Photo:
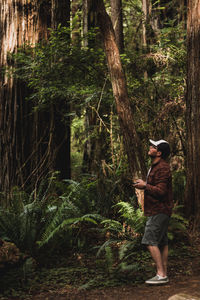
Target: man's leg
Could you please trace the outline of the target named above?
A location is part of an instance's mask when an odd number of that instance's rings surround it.
[[[165,245],[161,250],[162,262],[165,276],[167,276],[167,271],[168,255],[168,245]]]
[[[154,261],[155,261],[157,270],[157,275],[164,277],[166,276],[166,267],[167,259],[166,255],[168,251],[166,251],[165,246],[163,249],[162,254],[158,246],[153,246],[149,245],[147,246]],[[164,261],[163,259],[164,257]],[[165,262],[165,266],[164,264]]]
[[[169,281],[167,277],[167,266],[168,250],[167,241],[168,243],[167,234],[167,229],[169,221],[169,217],[167,215],[161,214],[160,214],[148,217],[145,229],[145,232],[142,241],[143,244],[147,245],[148,250],[149,250],[152,257],[156,264],[157,271],[157,275],[160,275],[145,281],[148,284],[163,284],[168,282]],[[157,246],[161,244],[165,245],[165,246],[161,247]]]

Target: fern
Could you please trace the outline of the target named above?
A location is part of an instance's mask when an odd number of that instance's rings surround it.
[[[107,232],[108,231],[112,232],[116,234],[120,232],[122,232],[123,228],[122,224],[118,221],[109,219],[106,219],[101,222],[101,223],[104,227],[104,228],[103,232]]]
[[[106,250],[105,249],[111,245],[115,244],[119,241],[116,239],[110,239],[105,242],[100,246],[98,251],[97,252],[96,256],[99,257],[103,251],[105,254]]]
[[[71,238],[71,232],[77,228],[81,229],[81,224],[88,223],[92,226],[96,226],[98,221],[102,221],[103,218],[98,214],[94,213],[88,213],[90,208],[92,212],[92,208],[93,207],[89,208],[91,202],[88,195],[87,191],[88,185],[83,185],[74,181],[68,181],[68,192],[59,197],[63,204],[57,206],[52,209],[52,207],[48,207],[48,211],[52,211],[50,212],[49,217],[46,221],[45,229],[41,236],[41,238],[38,242],[39,247],[42,247],[59,234],[65,231],[65,239],[67,239],[67,233],[69,233],[69,238]],[[81,201],[83,196],[85,196],[85,201]],[[86,213],[86,206],[88,210]]]
[[[71,231],[74,227],[72,226],[77,225],[79,225],[84,222],[88,222],[92,224],[97,225],[96,219],[95,221],[96,216],[95,214],[93,215],[89,214],[91,215],[85,215],[81,217],[71,218],[70,218],[63,220],[60,224],[56,224],[60,222],[58,220],[56,217],[54,218],[53,219],[46,231],[42,236],[42,237],[41,241],[38,241],[39,248],[46,244],[58,233],[62,231],[63,231],[63,229]]]
[[[169,240],[173,241],[176,235],[182,236],[185,235],[186,237],[188,230],[187,231],[189,223],[182,215],[181,215],[177,213],[178,212],[173,212],[171,218],[170,217],[169,229],[168,236]],[[179,206],[180,207],[176,207],[175,210],[176,211],[181,207]]]
[[[125,256],[130,247],[130,242],[129,244],[126,240],[126,242],[122,244],[119,250],[119,259],[122,260]]]
[[[48,217],[48,213],[46,213],[48,205],[48,201],[51,201],[50,197],[49,197],[54,180],[53,175],[51,177],[43,180],[39,186],[38,190],[34,190],[29,195],[16,187],[13,189],[10,201],[12,205],[6,210],[2,208],[0,210],[0,234],[2,238],[13,242],[21,250],[33,254],[36,250],[36,242],[42,231],[45,225],[45,221]]]
[[[137,264],[133,263],[135,250],[141,242],[141,235],[144,230],[146,220],[141,209],[135,209],[131,204],[126,202],[121,201],[114,206],[118,209],[119,216],[119,220],[105,219],[101,223],[104,227],[103,233],[108,233],[109,231],[110,235],[106,235],[110,238],[102,244],[98,250],[97,255],[98,256],[104,252],[106,262],[109,263],[109,272],[114,272],[115,270],[111,268],[111,264],[109,261],[109,256],[111,260],[114,256],[109,252],[113,251],[118,252],[119,263],[117,268],[122,271],[127,270],[137,270],[138,268]]]
[[[113,258],[112,248],[110,246],[106,246],[105,249],[105,255],[107,267],[108,272],[111,273],[112,273],[113,266],[114,262],[114,256]]]
[[[120,262],[119,268],[123,271],[132,271],[137,272],[135,271],[140,272],[142,268],[142,267],[140,262],[136,262],[132,264],[127,264],[126,262],[122,262],[121,264]]]
[[[142,210],[139,208],[135,210],[133,206],[130,203],[126,202],[120,202],[116,204],[116,208],[117,206],[119,208],[119,212],[125,223],[130,226],[135,233],[142,233],[144,230],[145,223],[146,219],[143,214]]]

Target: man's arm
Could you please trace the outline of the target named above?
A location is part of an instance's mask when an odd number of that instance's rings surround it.
[[[147,182],[146,187],[146,189],[150,195],[154,196],[155,197],[163,197],[168,191],[168,189],[169,183],[171,179],[171,173],[169,169],[167,169],[167,170],[163,168],[164,169],[159,169],[155,174],[153,186],[150,182],[149,185]]]
[[[148,191],[149,194],[156,197],[161,197],[165,195],[167,193],[168,189],[168,185],[171,175],[171,174],[170,170],[162,169],[160,169],[155,173],[154,182],[153,184],[149,183],[147,183],[141,179],[138,179],[134,185],[132,185],[136,188]]]

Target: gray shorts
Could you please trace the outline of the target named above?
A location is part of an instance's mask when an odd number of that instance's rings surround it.
[[[142,244],[156,246],[162,247],[163,246],[168,245],[168,238],[167,234],[170,217],[168,215],[164,214],[156,214],[158,215],[154,215],[147,218],[144,235],[142,239]]]

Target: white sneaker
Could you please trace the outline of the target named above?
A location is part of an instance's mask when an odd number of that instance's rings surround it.
[[[167,276],[166,277],[162,277],[158,275],[156,275],[156,276],[150,279],[145,281],[146,284],[156,285],[159,284],[165,284],[169,282],[169,280]]]

